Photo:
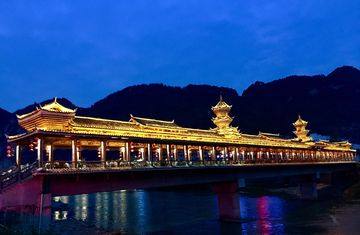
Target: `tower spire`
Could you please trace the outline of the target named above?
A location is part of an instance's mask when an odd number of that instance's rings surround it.
[[[233,120],[233,118],[228,115],[232,107],[233,106],[229,105],[222,100],[222,95],[220,95],[220,100],[217,105],[211,108],[216,115],[216,117],[211,119],[216,126],[218,126],[214,129],[218,131],[218,133],[227,136],[239,136],[240,134],[236,127],[231,127],[230,124]]]
[[[292,132],[298,137],[294,139],[296,140],[303,141],[310,141],[313,139],[310,137],[306,135],[309,133],[309,130],[306,129],[308,122],[301,119],[300,114],[298,116],[298,120],[294,123],[293,124],[296,129],[297,130]]]

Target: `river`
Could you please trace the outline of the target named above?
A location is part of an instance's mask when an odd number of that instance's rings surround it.
[[[101,193],[53,198],[51,219],[53,223],[62,221],[62,226],[66,226],[66,221],[82,220],[97,227],[120,231],[124,234],[360,234],[360,182],[347,190],[344,197],[334,199],[322,199],[318,201],[301,201],[284,193],[270,193],[263,195],[249,191],[239,192],[239,197],[241,209],[241,217],[250,221],[245,223],[217,222],[218,211],[217,204],[217,196],[210,189],[197,188],[162,190],[145,190],[119,191],[108,193]],[[37,224],[39,219],[35,216],[7,214],[1,213],[1,222],[8,226],[28,226],[32,224]],[[63,234],[73,234],[68,231]]]

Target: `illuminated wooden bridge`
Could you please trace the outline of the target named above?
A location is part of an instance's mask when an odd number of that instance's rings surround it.
[[[306,128],[307,122],[299,118],[294,124],[296,137],[292,139],[283,138],[279,134],[261,133],[254,135],[243,134],[236,128],[229,125],[233,119],[228,114],[232,108],[221,99],[212,109],[217,117],[212,119],[217,128],[206,130],[179,127],[174,121],[164,121],[131,116],[129,121],[122,121],[76,116],[76,111],[62,106],[56,100],[31,112],[18,117],[18,123],[28,132],[14,136],[8,136],[8,157],[16,156],[16,164],[22,168],[3,172],[1,178],[1,190],[0,209],[11,209],[20,206],[39,212],[39,208],[50,208],[52,195],[71,195],[128,189],[162,187],[195,184],[211,184],[219,199],[219,211],[221,219],[239,219],[240,211],[237,189],[247,179],[280,176],[299,176],[299,183],[302,199],[317,199],[315,177],[321,173],[346,171],[354,169],[355,150],[351,149],[351,144],[347,142],[314,141],[308,134]],[[27,167],[22,160],[22,156],[35,157],[37,162]]]

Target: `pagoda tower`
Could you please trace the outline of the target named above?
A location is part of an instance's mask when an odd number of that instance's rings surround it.
[[[233,106],[229,105],[222,100],[222,96],[220,94],[220,100],[217,105],[211,108],[214,113],[215,113],[216,117],[212,119],[213,123],[218,127],[214,129],[218,131],[218,133],[223,135],[234,136],[234,135],[239,136],[240,134],[237,128],[230,126],[230,124],[233,120],[233,118],[228,115],[232,107]]]
[[[294,139],[296,140],[301,141],[307,142],[305,141],[312,141],[312,138],[306,135],[309,133],[309,130],[306,129],[308,122],[301,119],[300,114],[298,117],[298,120],[294,123],[293,124],[296,129],[297,130],[292,132],[298,137]]]

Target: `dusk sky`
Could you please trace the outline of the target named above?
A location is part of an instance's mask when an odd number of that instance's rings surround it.
[[[127,1],[10,1],[0,1],[0,108],[13,112],[30,104],[55,97],[66,97],[76,105],[82,107],[88,107],[112,93],[132,85],[155,83],[183,87],[189,84],[207,84],[234,88],[240,94],[250,85],[256,81],[267,82],[292,75],[305,75],[328,74],[338,67],[348,65],[360,68],[360,1],[313,1],[209,1],[205,0]]]

